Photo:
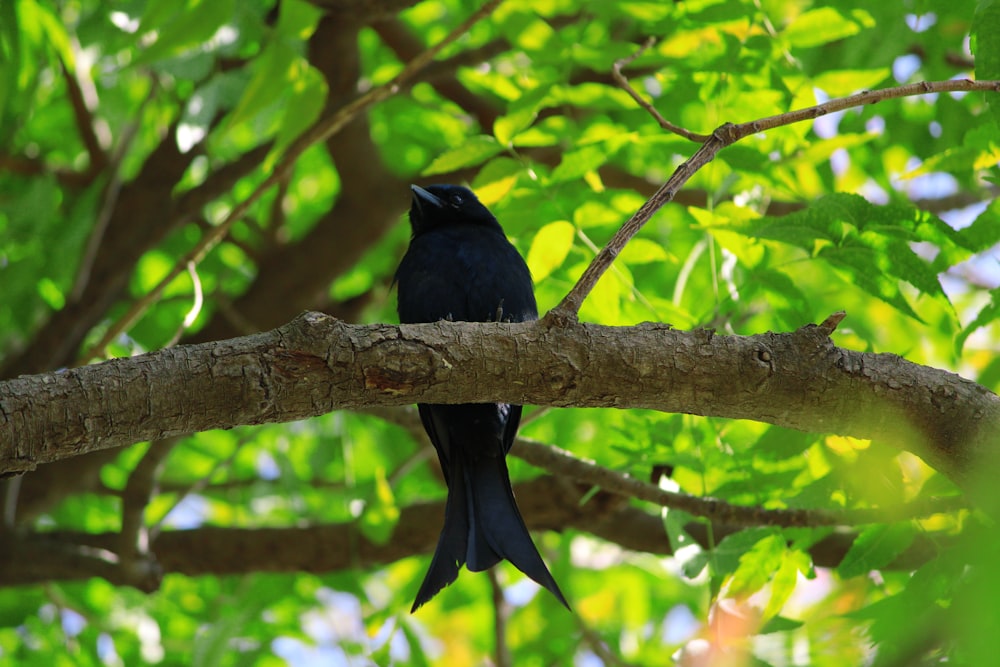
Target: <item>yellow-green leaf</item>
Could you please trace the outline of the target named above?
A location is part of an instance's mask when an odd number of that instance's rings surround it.
[[[425,176],[451,172],[461,168],[477,165],[499,153],[504,148],[491,136],[480,135],[469,139],[462,146],[447,151],[439,156],[421,173]]]
[[[792,46],[808,48],[825,44],[857,34],[861,29],[874,26],[874,20],[868,13],[861,10],[855,10],[848,16],[831,7],[822,7],[803,13],[785,29],[782,35]]]
[[[666,260],[668,256],[666,251],[661,244],[648,239],[637,238],[630,241],[621,252],[620,259],[627,264],[637,264],[648,263]]]
[[[535,236],[528,253],[527,262],[534,280],[539,281],[545,278],[564,262],[572,246],[576,228],[569,221],[556,221],[543,226]]]
[[[385,469],[380,467],[375,470],[375,487],[373,496],[361,518],[360,525],[362,533],[369,539],[378,544],[385,544],[391,536],[400,514],[394,495],[385,475]]]

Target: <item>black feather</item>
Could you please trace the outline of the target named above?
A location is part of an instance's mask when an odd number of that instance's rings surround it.
[[[431,565],[414,601],[414,611],[455,580],[463,563],[472,571],[484,570],[505,559],[552,593],[563,605],[569,606],[534,545],[516,505],[505,460],[514,440],[521,416],[521,406],[502,403],[448,405],[418,404],[421,420],[437,452],[448,487],[444,525]],[[455,321],[528,321],[538,317],[528,265],[506,238],[498,221],[467,187],[436,184],[425,189],[414,185],[410,219],[414,237],[396,273],[399,318],[402,323],[432,322],[444,319]]]

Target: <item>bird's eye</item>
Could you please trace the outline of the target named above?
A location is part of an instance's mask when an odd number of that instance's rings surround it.
[[[464,200],[462,196],[457,194],[453,194],[450,198],[451,203],[455,206],[459,206],[463,204]]]

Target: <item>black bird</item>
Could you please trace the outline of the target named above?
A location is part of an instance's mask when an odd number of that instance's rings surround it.
[[[463,563],[472,571],[483,571],[506,559],[569,606],[535,547],[515,503],[505,458],[513,443],[523,406],[503,403],[449,405],[418,404],[420,418],[436,450],[448,487],[444,525],[428,572],[416,596],[411,613],[456,579]],[[522,321],[538,319],[531,277],[526,263],[506,238],[498,221],[467,187],[434,184],[426,189],[412,185],[413,199],[409,214],[413,239],[394,276],[398,284],[398,314],[402,323],[450,321]]]

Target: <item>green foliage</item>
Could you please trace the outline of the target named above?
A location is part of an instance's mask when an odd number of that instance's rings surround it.
[[[687,0],[683,2],[506,0],[406,88],[301,157],[286,179],[256,202],[223,243],[170,284],[162,298],[106,351],[116,356],[269,328],[310,307],[362,322],[395,321],[392,275],[407,242],[407,181],[467,182],[494,211],[532,269],[541,312],[558,304],[609,238],[698,146],[664,129],[612,79],[611,68],[652,34],[657,41],[624,69],[636,91],[670,121],[699,134],[865,90],[932,79],[1000,79],[1000,1],[895,3],[852,0]],[[71,350],[36,373],[71,364],[266,177],[291,143],[317,119],[396,75],[421,47],[436,43],[480,4],[461,0],[423,0],[389,20],[375,21],[365,3],[207,0],[54,3],[18,0],[0,5],[0,363],[14,363],[32,352],[47,322],[66,322],[56,338]],[[958,496],[952,483],[914,457],[880,443],[651,410],[527,409],[522,435],[673,491],[761,509],[883,509],[883,520],[843,527],[722,526],[686,512],[618,498],[620,506],[647,513],[663,535],[634,535],[621,546],[575,528],[535,536],[575,611],[567,613],[510,566],[495,571],[507,599],[506,642],[516,665],[590,665],[610,654],[628,664],[661,665],[705,642],[718,665],[991,664],[999,588],[995,529],[973,511],[943,511],[918,520],[897,514],[904,503]],[[848,311],[833,339],[844,348],[901,354],[914,362],[952,369],[994,390],[1000,387],[1000,313],[999,94],[932,94],[888,101],[760,133],[724,150],[637,234],[583,304],[581,319],[617,326],[653,321],[739,334],[791,330]],[[404,511],[445,497],[432,451],[403,426],[416,417],[337,413],[302,422],[193,434],[170,448],[143,516],[152,533],[217,526],[263,530],[350,524],[352,567],[329,573],[218,572],[196,576],[169,573],[149,595],[93,577],[0,589],[0,665],[482,664],[495,653],[493,596],[487,575],[467,573],[412,617],[407,611],[428,563],[414,548],[392,562],[371,561],[359,544],[392,545]],[[22,491],[20,530],[114,533],[121,529],[125,490],[152,446],[127,448],[96,469],[80,458],[80,478],[64,493]],[[599,520],[609,511],[594,488],[583,507]],[[538,469],[511,457],[515,482],[536,478]],[[631,551],[654,536],[675,554]]]

